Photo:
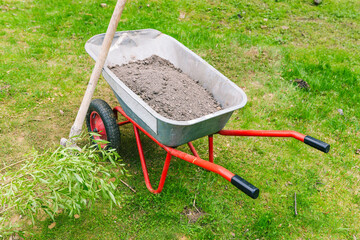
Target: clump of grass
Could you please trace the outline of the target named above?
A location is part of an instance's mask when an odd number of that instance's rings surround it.
[[[47,215],[54,221],[56,215],[63,212],[70,216],[79,215],[82,209],[88,208],[93,205],[95,201],[102,200],[109,201],[111,205],[120,205],[121,198],[116,192],[117,175],[126,173],[123,164],[119,164],[120,156],[113,150],[104,150],[100,149],[95,145],[91,146],[87,145],[82,148],[70,147],[59,147],[53,152],[47,151],[43,153],[35,152],[26,160],[21,161],[21,166],[16,170],[9,170],[9,168],[3,168],[0,171],[6,171],[0,178],[0,238],[15,233],[19,228],[11,220],[12,216],[19,214],[26,216],[31,219],[32,223],[37,219]]]

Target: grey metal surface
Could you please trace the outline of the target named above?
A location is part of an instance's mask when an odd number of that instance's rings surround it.
[[[245,92],[201,58],[182,44],[173,38],[158,31],[153,29],[146,29],[142,30],[117,32],[114,37],[103,71],[103,76],[111,87],[125,113],[147,131],[160,142],[168,146],[178,146],[204,136],[215,133],[222,129],[234,111],[243,107],[247,103],[247,98]],[[126,86],[120,79],[115,76],[107,66],[120,65],[134,61],[144,59],[153,55],[157,55],[169,61],[193,79],[198,80],[201,85],[210,92],[221,105],[223,109],[214,113],[210,114],[188,121],[175,121],[162,116],[156,112],[137,95]],[[97,60],[105,34],[98,34],[86,42],[85,49],[94,60]]]

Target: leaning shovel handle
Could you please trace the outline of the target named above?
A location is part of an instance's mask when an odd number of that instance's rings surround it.
[[[79,135],[81,132],[83,123],[93,95],[99,78],[103,68],[106,59],[116,30],[122,13],[126,2],[126,0],[118,0],[106,32],[104,40],[102,44],[101,50],[98,58],[92,72],[86,91],[79,109],[74,123],[69,134],[69,138]]]

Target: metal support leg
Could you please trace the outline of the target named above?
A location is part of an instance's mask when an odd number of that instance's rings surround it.
[[[134,125],[133,126],[137,144],[141,163],[145,181],[147,187],[149,191],[156,194],[161,192],[163,188],[166,178],[168,169],[170,165],[170,161],[172,156],[170,153],[167,153],[166,159],[164,165],[160,180],[158,187],[158,189],[154,190],[151,185],[148,173],[145,159],[143,151],[141,142],[138,128]]]
[[[209,162],[213,163],[214,162],[214,158],[213,145],[213,135],[209,135],[208,137],[209,147]]]
[[[196,150],[190,141],[189,143],[188,141],[188,145],[191,151],[195,157],[199,157],[199,156]]]

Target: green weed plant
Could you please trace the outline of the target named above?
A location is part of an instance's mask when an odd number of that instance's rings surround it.
[[[19,229],[18,223],[10,220],[18,213],[29,219],[34,224],[36,220],[43,218],[45,214],[55,221],[55,217],[61,213],[69,216],[80,215],[82,210],[93,207],[96,201],[100,200],[105,201],[109,201],[110,206],[120,206],[122,196],[116,193],[117,190],[118,176],[124,174],[125,170],[120,162],[120,157],[113,149],[103,150],[96,145],[105,142],[102,140],[93,145],[86,145],[82,148],[76,147],[59,147],[54,151],[47,150],[43,154],[36,151],[20,163],[18,169],[5,168],[1,169],[2,175],[0,179],[0,232],[3,237],[7,235],[11,234]],[[13,168],[17,164],[12,164]]]

